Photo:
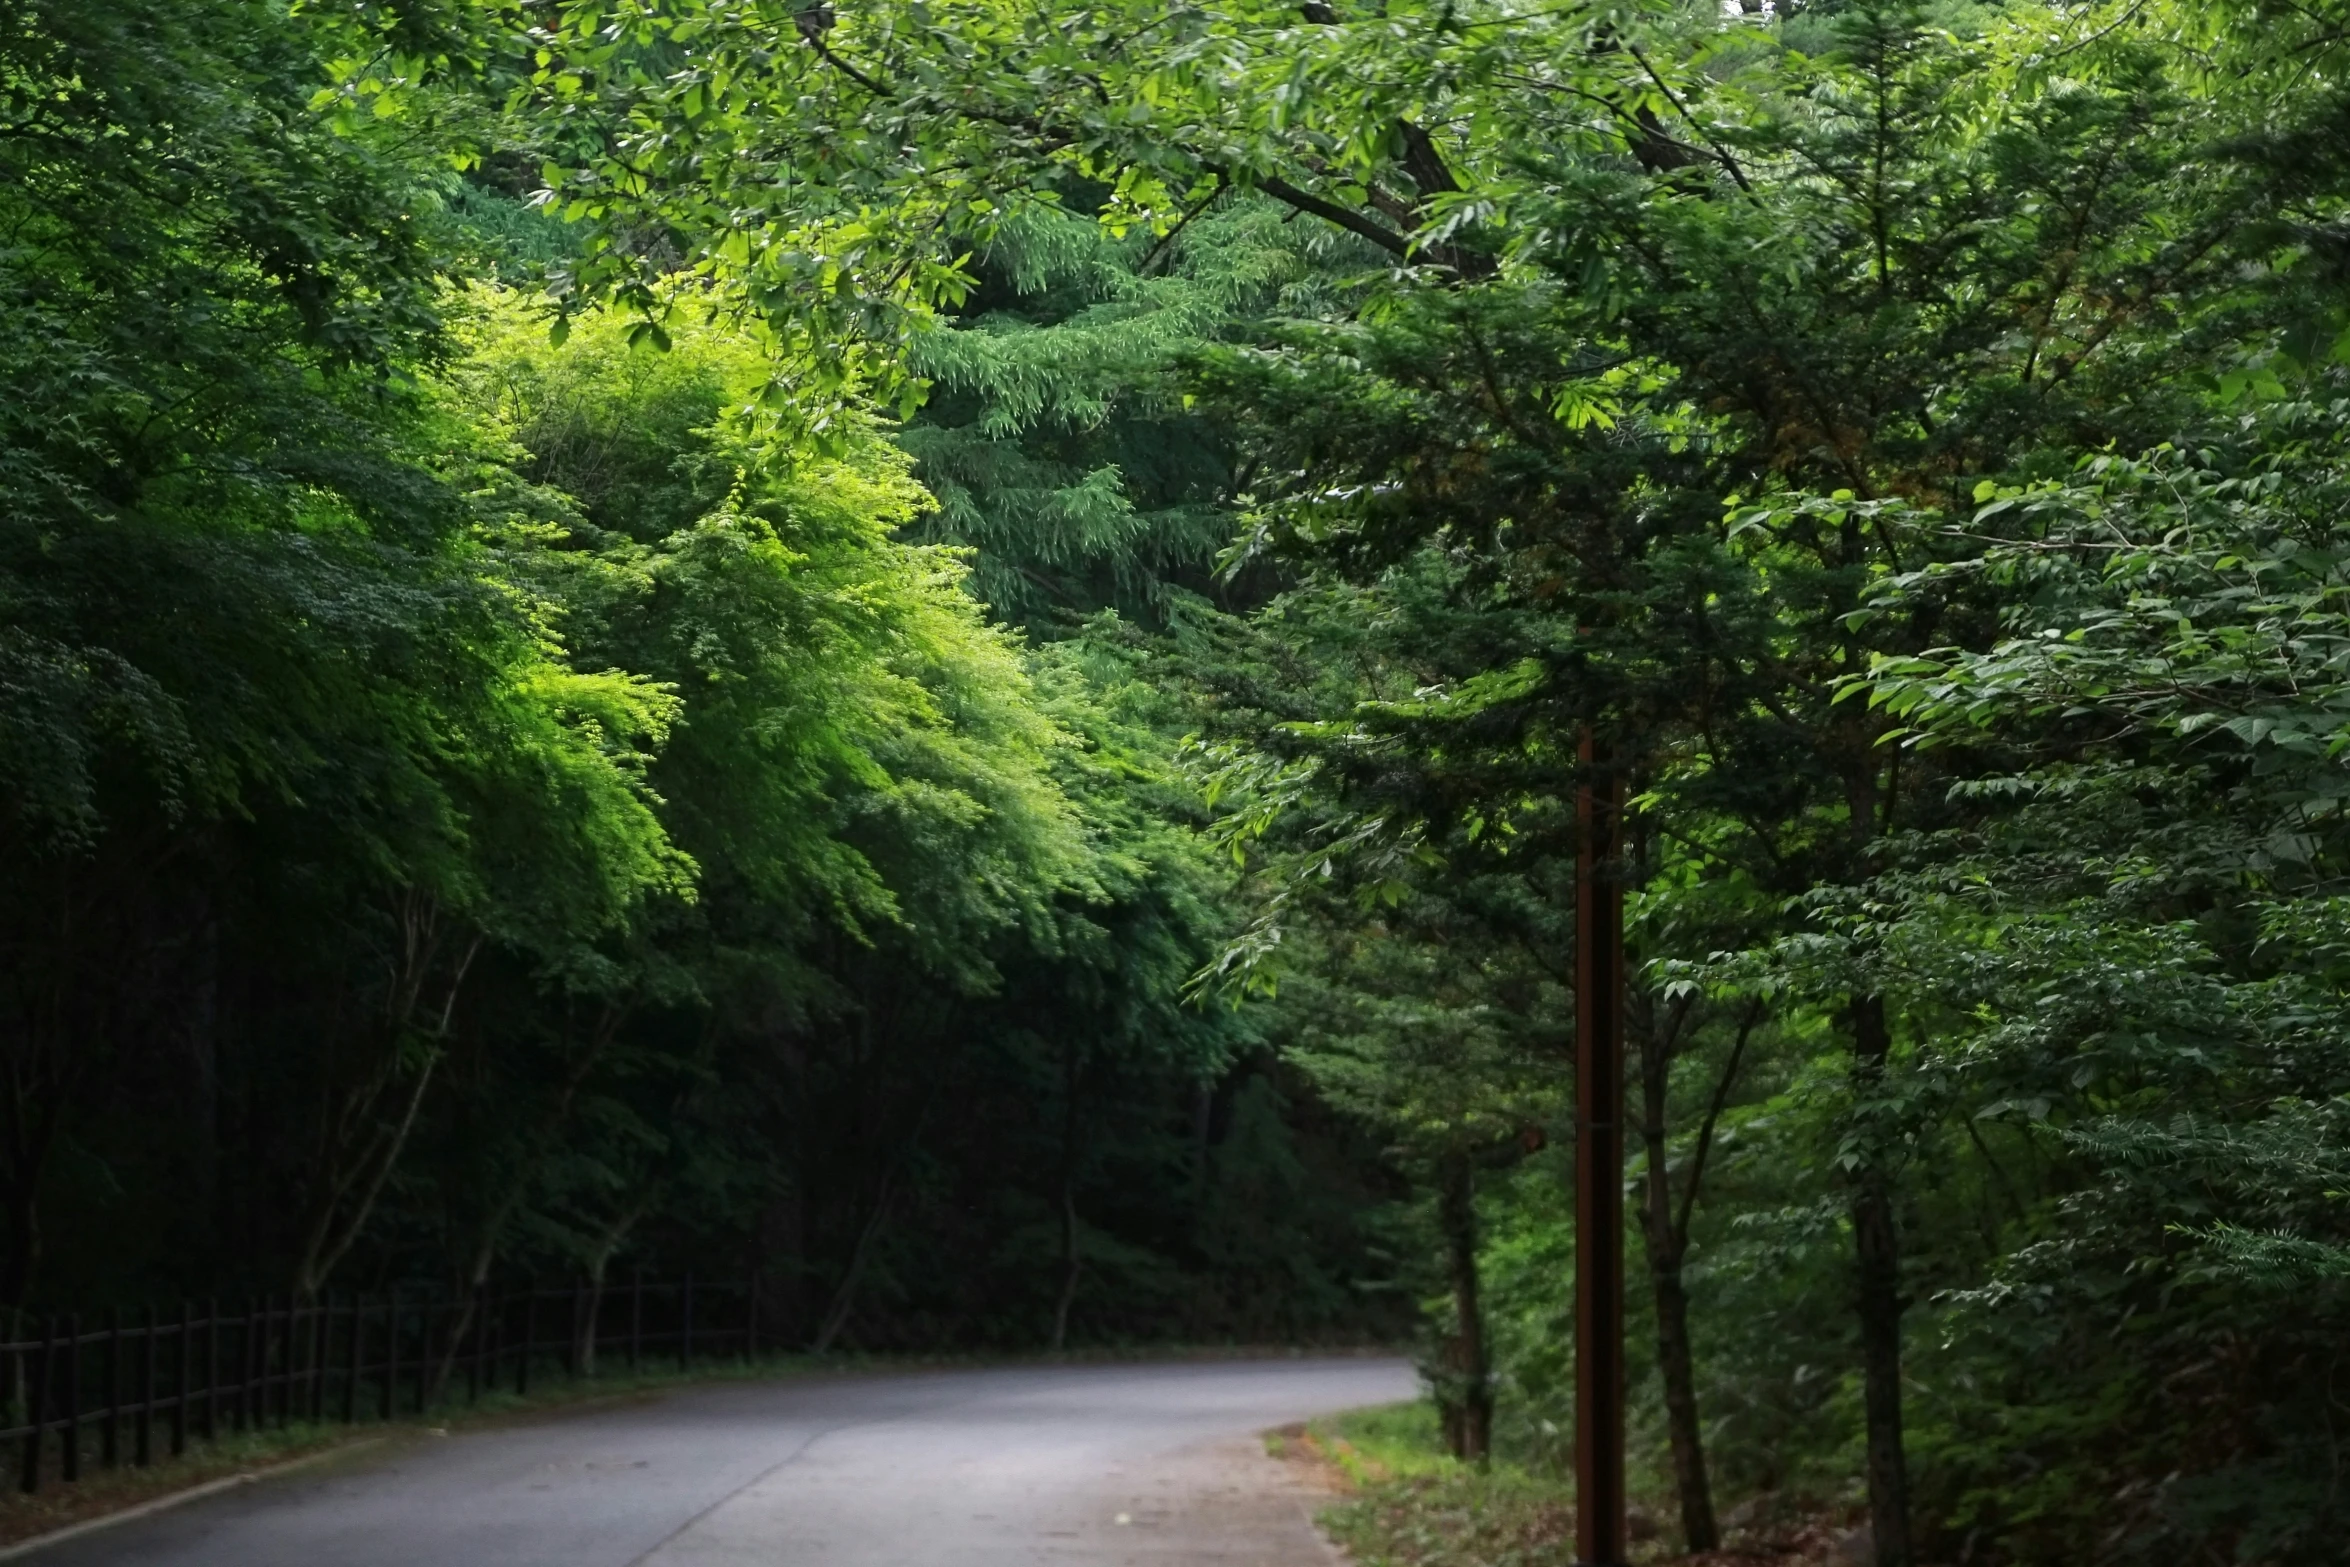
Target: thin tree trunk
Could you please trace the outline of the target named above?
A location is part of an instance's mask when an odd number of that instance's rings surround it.
[[[422,1065],[399,1120],[390,1129],[380,1129],[367,1161],[330,1187],[329,1195],[315,1211],[294,1276],[296,1298],[306,1302],[314,1300],[334,1268],[363,1231],[412,1130],[438,1063],[437,1051]],[[337,1224],[342,1199],[355,1183],[360,1187],[357,1200]]]
[[[362,1233],[412,1131],[440,1058],[440,1044],[447,1036],[454,1007],[483,939],[476,935],[454,963],[429,1035],[433,1043],[397,1120],[388,1127],[379,1125],[366,1141],[364,1151],[335,1172],[348,1141],[343,1129],[368,1115],[394,1075],[401,1041],[413,1024],[422,988],[438,952],[438,911],[425,903],[405,909],[406,949],[401,973],[385,1023],[391,1053],[382,1075],[347,1099],[338,1125],[322,1135],[320,1178],[324,1187],[305,1228],[304,1246],[292,1280],[298,1299],[314,1300],[333,1270]],[[344,1203],[356,1187],[358,1195],[346,1213]]]
[[[1705,1459],[1683,1273],[1688,1240],[1688,1213],[1693,1205],[1713,1127],[1736,1072],[1753,1021],[1742,1027],[1709,1109],[1687,1179],[1687,1192],[1677,1217],[1670,1166],[1668,1105],[1673,1046],[1686,1023],[1688,1006],[1673,1007],[1664,1026],[1645,1029],[1641,1054],[1642,1134],[1646,1157],[1645,1201],[1642,1206],[1644,1243],[1655,1308],[1658,1357],[1666,1410],[1670,1450],[1687,1549],[1693,1552],[1718,1548],[1719,1535]]]
[[[587,1270],[590,1285],[587,1306],[581,1326],[577,1362],[583,1375],[592,1378],[596,1373],[597,1330],[606,1286],[609,1263],[634,1227],[659,1199],[662,1189],[659,1183],[651,1183],[641,1190],[638,1201],[613,1219],[598,1236],[589,1256]]]
[[[1872,1149],[1854,1179],[1851,1201],[1856,1247],[1856,1298],[1863,1358],[1866,1476],[1877,1567],[1910,1567],[1914,1560],[1902,1420],[1901,1320],[1905,1307],[1900,1288],[1900,1246],[1890,1178],[1878,1154]],[[1864,1097],[1883,1079],[1890,1053],[1890,1035],[1882,996],[1856,998],[1846,1013],[1853,1040],[1855,1085]]]
[[[897,1170],[894,1164],[884,1175],[868,1218],[861,1230],[842,1278],[834,1293],[810,1350],[819,1357],[828,1353],[849,1319],[854,1305],[855,1294],[872,1248],[884,1222]]]
[[[477,1232],[475,1255],[461,1277],[465,1286],[460,1293],[450,1323],[430,1378],[428,1402],[436,1402],[453,1374],[461,1347],[475,1323],[481,1298],[495,1255],[495,1238],[493,1233]]]
[[[1455,1312],[1455,1327],[1450,1370],[1454,1384],[1447,1433],[1454,1457],[1481,1465],[1490,1455],[1493,1402],[1478,1268],[1474,1165],[1464,1154],[1446,1158],[1437,1206]]]
[[[861,1229],[844,1273],[825,1314],[810,1352],[817,1355],[827,1354],[851,1315],[856,1292],[874,1244],[883,1226],[898,1176],[916,1151],[937,1098],[938,1085],[935,1080],[919,1111],[910,1134],[884,1172],[869,1217]]]
[[[1696,997],[1687,994],[1658,1009],[1657,994],[1642,987],[1634,992],[1640,1012],[1641,1129],[1647,1174],[1640,1218],[1654,1306],[1658,1362],[1667,1419],[1668,1442],[1687,1551],[1700,1552],[1718,1548],[1719,1532],[1705,1456],[1684,1275],[1691,1221],[1718,1120],[1734,1084],[1749,1037],[1762,1016],[1759,1006],[1747,1009],[1698,1131],[1681,1195],[1676,1204],[1670,1156],[1670,1091],[1673,1065],[1691,1029]],[[1636,879],[1644,884],[1652,873],[1649,832],[1636,825],[1630,838]]]
[[[432,1396],[436,1398],[455,1370],[460,1347],[475,1318],[476,1304],[494,1266],[497,1247],[507,1223],[526,1200],[553,1139],[566,1119],[577,1095],[628,1014],[623,1006],[607,1003],[586,1046],[525,1145],[529,1152],[519,1168],[508,1172],[498,1200],[476,1228],[473,1253],[461,1275],[462,1293],[431,1378]],[[656,1198],[649,1190],[636,1211],[640,1215]]]

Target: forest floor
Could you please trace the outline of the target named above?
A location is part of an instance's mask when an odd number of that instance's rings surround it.
[[[1320,1523],[1360,1567],[1571,1567],[1575,1561],[1572,1480],[1498,1461],[1481,1470],[1449,1458],[1440,1449],[1434,1409],[1424,1403],[1365,1410],[1284,1428],[1266,1439],[1274,1455],[1324,1466],[1333,1472],[1346,1498],[1321,1513]],[[1766,1524],[1726,1527],[1724,1550],[1677,1555],[1658,1525],[1658,1510],[1634,1507],[1633,1559],[1643,1567],[1847,1567],[1868,1557],[1850,1518],[1824,1509],[1798,1509]]]

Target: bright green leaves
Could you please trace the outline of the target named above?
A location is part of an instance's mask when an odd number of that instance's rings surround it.
[[[627,28],[576,10],[538,36],[533,90],[557,110],[591,98],[604,136],[547,183],[596,222],[656,226],[684,247],[687,263],[740,289],[813,355],[864,332],[892,341],[969,287],[958,260],[1023,213],[1050,206],[1072,175],[1104,188],[1101,221],[1112,235],[1165,234],[1216,189],[1261,187],[1294,208],[1336,221],[1393,253],[1464,267],[1457,244],[1510,209],[1528,109],[1548,113],[1510,74],[1521,58],[1544,57],[1548,84],[1564,90],[1634,69],[1592,47],[1589,20],[1517,6],[1390,8],[1381,19],[1312,24],[1286,6],[1021,8],[995,0],[862,6],[816,23],[759,9],[680,0],[633,10]],[[619,294],[643,273],[608,249],[570,279],[584,299]]]
[[[655,353],[642,320],[605,312],[580,317],[567,343],[550,351],[522,300],[483,294],[451,386],[480,418],[496,419],[547,481],[570,490],[606,544],[592,554],[555,553],[529,565],[553,573],[567,602],[566,635],[585,656],[654,677],[682,703],[682,727],[646,775],[688,849],[741,894],[792,913],[802,932],[830,919],[863,933],[896,924],[948,969],[989,930],[1022,920],[1082,871],[1076,824],[1049,776],[1060,733],[1035,711],[1014,644],[982,623],[953,556],[896,540],[928,502],[870,421],[840,414],[828,442],[804,442],[793,417],[769,412],[772,365],[758,337],[705,321],[691,298],[674,304],[675,331]]]

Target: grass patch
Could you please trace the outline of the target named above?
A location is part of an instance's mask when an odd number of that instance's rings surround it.
[[[1481,1469],[1445,1456],[1434,1406],[1423,1401],[1348,1412],[1275,1435],[1277,1454],[1294,1441],[1342,1475],[1350,1496],[1322,1512],[1319,1522],[1359,1567],[1571,1567],[1576,1560],[1572,1479],[1497,1461]],[[1631,1560],[1659,1567],[1818,1567],[1852,1561],[1850,1509],[1790,1504],[1780,1511],[1750,1504],[1725,1519],[1726,1549],[1699,1555],[1677,1555],[1658,1520],[1672,1515],[1668,1496],[1631,1509]]]
[[[1309,1425],[1305,1436],[1346,1479],[1354,1495],[1322,1513],[1321,1524],[1361,1567],[1570,1567],[1575,1560],[1571,1498],[1558,1483],[1499,1462],[1481,1470],[1443,1455],[1435,1409],[1424,1401],[1351,1412]]]

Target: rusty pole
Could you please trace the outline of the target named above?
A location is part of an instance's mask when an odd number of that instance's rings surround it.
[[[1584,778],[1577,792],[1575,1193],[1576,1197],[1576,1522],[1578,1567],[1622,1567],[1627,1558],[1625,1474],[1623,1012],[1624,984],[1623,895],[1618,862],[1623,781],[1609,767],[1588,730],[1579,746]]]

